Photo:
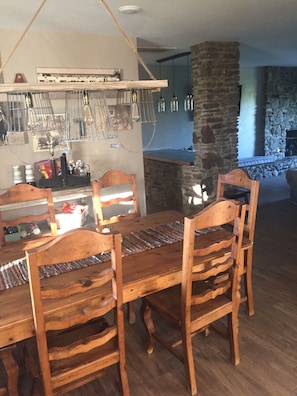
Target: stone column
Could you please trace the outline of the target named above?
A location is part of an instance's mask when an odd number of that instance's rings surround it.
[[[184,169],[183,198],[185,213],[192,213],[202,208],[201,195],[198,185],[203,184],[210,201],[214,199],[216,192],[217,173],[225,173],[237,167],[238,147],[238,137],[239,91],[240,76],[239,71],[239,47],[237,42],[203,42],[192,47],[191,51],[194,104],[194,125],[193,140],[195,151],[195,165]],[[196,185],[195,192],[192,187]]]

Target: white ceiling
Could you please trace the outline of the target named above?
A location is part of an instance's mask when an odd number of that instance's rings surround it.
[[[141,0],[105,0],[124,30],[129,36],[138,38],[139,46],[153,47],[153,51],[140,53],[144,60],[149,65],[155,63],[157,59],[161,59],[190,50],[190,46],[206,41],[236,41],[240,43],[240,63],[244,66],[297,66],[297,0]],[[47,1],[29,30],[44,30],[94,33],[102,35],[117,35],[121,34],[100,0],[47,0]],[[43,0],[0,0],[0,28],[24,30]],[[139,5],[141,10],[138,14],[130,15],[121,14],[118,10],[119,6],[128,4]],[[160,51],[164,47],[173,47],[177,50]]]

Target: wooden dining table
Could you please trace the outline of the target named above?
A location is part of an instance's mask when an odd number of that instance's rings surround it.
[[[177,242],[167,244],[123,257],[123,303],[130,302],[147,295],[173,286],[181,282],[182,260],[182,239]],[[32,313],[29,285],[27,283],[0,291],[1,306],[0,317],[0,348],[6,347],[34,336],[34,325]],[[175,221],[183,222],[184,214],[171,210],[139,217],[135,219],[116,223],[112,225],[112,230],[120,232],[123,236]],[[91,276],[97,265],[93,265],[42,280],[46,282],[53,282],[63,284],[67,280],[79,277],[86,277]],[[207,244],[218,239],[226,230],[217,230],[199,236],[199,244]],[[1,248],[1,263],[6,263],[16,258],[17,252],[9,246]],[[13,365],[13,357],[7,353],[0,355],[6,365]],[[62,310],[64,306],[58,306],[55,301],[56,306],[50,306],[49,309]],[[19,258],[24,257],[24,252],[20,247]],[[99,265],[108,265],[107,261]]]

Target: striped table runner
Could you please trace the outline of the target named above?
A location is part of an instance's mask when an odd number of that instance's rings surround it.
[[[122,255],[125,256],[142,252],[151,249],[174,243],[183,240],[183,223],[180,221],[175,221],[173,222],[136,232],[132,232],[127,235],[123,236],[122,247]],[[1,265],[0,270],[0,290],[2,290],[28,283],[28,275],[26,259],[22,258],[5,264]],[[42,279],[89,266],[110,260],[110,253],[106,253],[97,256],[93,256],[86,259],[76,261],[67,263],[62,263],[50,266],[44,266],[40,268],[40,278]],[[211,230],[204,230],[202,231],[197,231],[198,234],[209,232]]]

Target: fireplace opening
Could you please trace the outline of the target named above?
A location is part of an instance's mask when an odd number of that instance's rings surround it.
[[[297,155],[297,130],[288,130],[286,136],[286,148],[285,155],[288,156],[293,156]]]

